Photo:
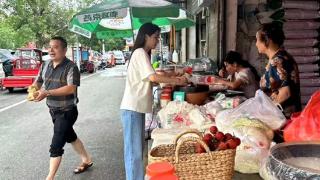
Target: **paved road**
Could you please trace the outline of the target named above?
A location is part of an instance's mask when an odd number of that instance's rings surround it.
[[[122,134],[121,125],[119,118],[119,106],[124,87],[124,78],[125,66],[115,68],[110,69],[97,73],[92,76],[82,76],[87,79],[81,80],[81,86],[79,90],[80,103],[79,104],[79,117],[74,127],[79,136],[84,142],[88,150],[92,155],[94,162],[93,168],[89,171],[80,175],[73,175],[72,171],[80,161],[70,146],[66,144],[65,153],[61,167],[58,172],[57,180],[63,180],[76,179],[83,180],[89,179],[100,180],[120,180],[124,178]],[[12,94],[5,92],[0,92],[0,145],[1,149],[0,158],[0,180],[14,180],[19,179],[30,180],[45,179],[48,170],[49,154],[48,152],[52,134],[52,126],[50,117],[45,102],[37,103],[29,102],[25,102],[26,91],[20,90]]]

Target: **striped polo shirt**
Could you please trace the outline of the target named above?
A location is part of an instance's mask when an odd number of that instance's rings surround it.
[[[66,58],[54,68],[52,61],[44,62],[42,65],[36,80],[37,83],[42,85],[42,88],[49,90],[56,89],[67,85],[71,85],[80,86],[80,73],[78,68],[75,63],[70,60]],[[78,101],[79,101],[77,95],[77,89],[76,92],[73,94],[65,96],[51,96],[47,97],[47,104],[50,109],[68,109],[72,107],[77,105]]]

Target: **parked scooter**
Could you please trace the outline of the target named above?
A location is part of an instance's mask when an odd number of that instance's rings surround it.
[[[86,72],[91,73],[95,72],[95,70],[93,62],[87,61],[85,61],[81,63],[80,66],[80,73],[82,73]]]
[[[112,65],[108,62],[104,60],[102,60],[99,65],[98,68],[98,70],[104,69],[103,70],[107,68],[112,68]]]
[[[103,70],[107,68],[107,63],[103,60],[101,60],[100,64],[98,66],[98,70],[104,69]]]

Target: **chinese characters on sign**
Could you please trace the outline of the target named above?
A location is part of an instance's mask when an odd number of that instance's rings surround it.
[[[91,38],[92,33],[91,32],[76,25],[73,25],[71,29],[69,30],[75,33],[79,34],[88,38]]]
[[[125,7],[124,9],[112,10],[100,12],[87,14],[79,15],[77,17],[80,23],[87,23],[99,21],[103,19],[121,18],[123,18],[127,16],[127,10]]]
[[[99,39],[112,38],[116,38],[131,37],[133,36],[132,31],[121,31],[122,30],[115,32],[116,31],[107,32],[109,31],[97,32],[97,38]]]

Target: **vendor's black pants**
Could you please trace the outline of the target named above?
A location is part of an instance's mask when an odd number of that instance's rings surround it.
[[[75,106],[68,109],[62,110],[58,110],[50,109],[50,112],[54,126],[54,132],[51,145],[50,146],[50,157],[57,157],[61,156],[64,152],[63,148],[67,141],[67,143],[69,143],[74,142],[77,138],[77,136],[73,128],[73,126],[77,119],[78,113],[77,107]]]

